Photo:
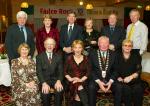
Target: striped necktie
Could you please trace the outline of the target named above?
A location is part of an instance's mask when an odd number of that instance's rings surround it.
[[[135,29],[135,25],[133,24],[132,24],[129,32],[128,35],[127,39],[130,40],[131,40],[132,37]]]

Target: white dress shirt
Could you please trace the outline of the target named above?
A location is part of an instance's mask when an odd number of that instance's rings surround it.
[[[68,24],[68,32],[70,28],[71,25],[72,27],[72,31],[74,27],[74,24]]]
[[[146,25],[140,21],[138,21],[134,24],[135,26],[134,31],[132,37],[131,35],[131,39],[133,42],[133,49],[140,49],[140,54],[142,54],[147,50],[148,38],[148,29]],[[131,28],[132,24],[129,24],[127,28],[127,33],[126,38],[127,38]]]

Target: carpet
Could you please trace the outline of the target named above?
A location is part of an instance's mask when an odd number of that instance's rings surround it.
[[[105,93],[107,94],[101,93],[103,94],[98,94],[97,97],[97,106],[114,106],[113,103],[113,95],[110,93]],[[144,93],[143,106],[150,106],[150,88],[146,88]]]
[[[0,106],[15,106],[11,100],[11,92],[9,87],[0,86]],[[101,93],[102,94],[98,94],[97,97],[98,98],[97,101],[97,106],[114,106],[113,103],[113,95],[110,93],[105,94]],[[144,95],[143,106],[150,106],[150,88],[146,88],[145,93],[144,91]]]

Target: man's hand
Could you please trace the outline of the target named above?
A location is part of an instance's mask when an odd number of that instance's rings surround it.
[[[57,91],[58,92],[62,91],[63,89],[63,87],[60,80],[57,80],[57,81],[54,86],[54,87]]]
[[[50,87],[45,81],[42,85],[42,93],[47,94],[49,93]]]
[[[64,46],[63,51],[67,53],[71,53],[72,52],[72,48],[70,47],[65,47]]]
[[[109,81],[106,85],[107,87],[106,88],[106,92],[109,90],[113,82],[110,80]]]
[[[100,81],[98,84],[101,90],[105,92],[106,92],[106,90],[105,86],[106,86],[104,82]]]
[[[115,51],[115,46],[112,44],[110,44],[109,47],[110,50]]]

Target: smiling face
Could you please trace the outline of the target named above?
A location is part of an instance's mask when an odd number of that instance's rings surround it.
[[[122,49],[124,53],[130,53],[132,49],[132,43],[130,42],[126,42],[122,45]]]
[[[70,13],[69,15],[68,13],[67,19],[69,24],[74,24],[76,20],[76,17],[74,13]]]
[[[140,15],[138,11],[131,11],[130,14],[130,19],[132,23],[135,23],[139,20],[140,16]]]
[[[115,26],[117,22],[117,16],[115,14],[111,14],[108,18],[108,22],[110,26]]]
[[[27,57],[29,53],[29,49],[25,47],[21,47],[20,52],[20,57]]]
[[[93,21],[91,20],[87,20],[86,19],[85,24],[86,29],[92,29],[93,25]]]
[[[72,49],[75,55],[81,55],[83,50],[83,48],[81,44],[78,44],[74,45]]]
[[[23,26],[25,25],[27,20],[26,16],[22,15],[22,16],[17,17],[17,21],[18,25]]]
[[[44,42],[44,46],[47,52],[53,52],[54,49],[56,44],[55,40],[51,38],[47,38]]]
[[[101,37],[98,39],[98,43],[99,49],[103,51],[107,51],[109,48],[109,38],[105,37],[101,36],[103,37]]]
[[[44,18],[43,22],[45,27],[50,27],[52,23],[52,19],[46,18]]]

